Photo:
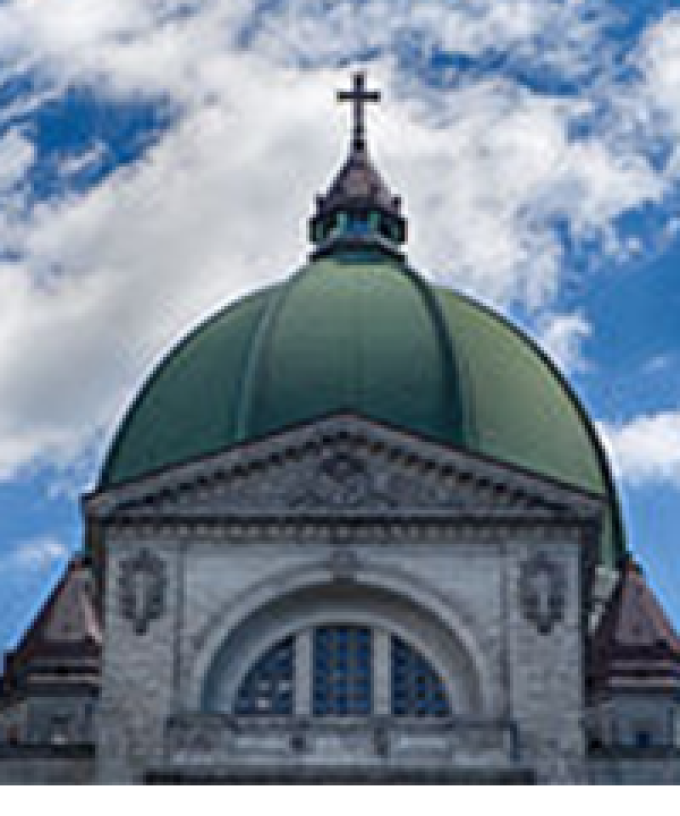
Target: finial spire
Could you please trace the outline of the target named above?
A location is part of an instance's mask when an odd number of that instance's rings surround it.
[[[391,193],[372,163],[366,145],[364,114],[366,102],[380,102],[381,92],[367,89],[364,72],[357,72],[352,76],[352,90],[337,92],[337,100],[341,102],[352,101],[353,127],[350,152],[326,194],[317,196],[315,212],[309,222],[309,237],[314,246],[311,257],[317,258],[348,250],[365,252],[376,250],[402,259],[400,247],[406,241],[407,223],[401,212],[401,199]]]
[[[381,96],[380,91],[371,91],[366,89],[365,73],[356,71],[353,76],[353,86],[351,91],[337,91],[337,98],[339,102],[351,101],[353,105],[353,124],[352,151],[364,151],[366,146],[365,137],[365,124],[364,107],[367,102],[379,103]]]

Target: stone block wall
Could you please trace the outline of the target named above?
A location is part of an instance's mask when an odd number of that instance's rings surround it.
[[[576,536],[558,542],[543,542],[530,538],[509,544],[506,551],[508,598],[506,626],[510,657],[511,711],[520,731],[523,749],[536,771],[538,783],[566,783],[584,781],[585,743],[583,729],[584,699],[583,662],[584,640],[581,598],[581,570],[580,549]],[[539,609],[534,619],[522,594],[523,571],[531,570],[536,558],[548,557],[558,572],[563,591],[562,607],[553,609],[556,619],[550,624],[550,605],[544,610],[546,618],[542,624]]]
[[[590,757],[588,764],[588,780],[589,784],[608,785],[635,785],[639,786],[658,785],[680,785],[680,752],[656,752],[652,750],[645,754],[639,753],[614,752],[611,756]]]
[[[593,706],[588,712],[588,729],[591,740],[600,746],[627,749],[680,748],[680,703],[667,692],[623,691]]]
[[[92,784],[95,780],[94,745],[78,746],[0,746],[0,785],[83,785]]]
[[[407,609],[425,609],[458,644],[470,660],[479,689],[478,711],[469,712],[489,719],[517,721],[525,761],[538,765],[540,781],[572,781],[583,776],[581,628],[580,624],[580,540],[575,531],[496,532],[426,528],[394,529],[365,531],[340,546],[327,531],[306,527],[282,529],[277,536],[241,530],[239,535],[191,530],[175,534],[131,529],[113,534],[107,542],[106,636],[99,727],[99,777],[101,781],[141,781],[146,768],[162,764],[164,731],[168,719],[175,711],[200,709],[201,689],[217,648],[255,611],[301,590],[324,597],[324,587],[348,585],[357,598],[357,615],[362,616],[362,598],[373,592],[383,600],[367,605],[363,612],[384,628],[391,618],[425,654],[446,652],[445,637],[439,645],[436,627],[430,628]],[[538,551],[551,555],[565,581],[560,617],[542,634],[523,611],[520,588],[523,566]],[[123,564],[143,551],[153,552],[164,564],[163,608],[140,632],[120,601]],[[267,627],[281,626],[282,619],[275,614],[252,627],[235,644],[253,661],[269,636]],[[404,599],[391,607],[390,597]],[[459,665],[452,657],[451,672]]]
[[[163,730],[171,706],[176,615],[175,610],[177,584],[178,550],[176,543],[160,537],[151,541],[125,537],[108,541],[104,619],[106,632],[103,651],[101,692],[97,718],[97,741],[98,779],[102,782],[141,782],[147,765],[158,761],[162,750]],[[122,597],[124,566],[141,552],[150,552],[163,566],[162,604],[158,612],[142,625],[133,617],[128,617]],[[138,575],[127,590],[143,593],[144,575]]]

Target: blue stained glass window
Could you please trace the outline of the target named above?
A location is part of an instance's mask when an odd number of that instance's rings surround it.
[[[404,641],[397,637],[393,637],[391,646],[392,712],[394,717],[433,718],[450,716],[450,709],[445,689],[441,680],[428,661]]]
[[[364,717],[371,715],[372,705],[372,634],[370,628],[344,625],[321,626],[314,631],[313,712],[316,717]]]
[[[241,685],[236,699],[235,712],[236,716],[261,716],[265,717],[292,716],[293,712],[294,666],[294,638],[291,636],[280,642],[268,651],[254,666],[248,673]]]

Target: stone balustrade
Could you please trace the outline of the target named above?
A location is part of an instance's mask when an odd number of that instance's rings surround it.
[[[165,732],[165,763],[169,768],[230,767],[302,766],[345,768],[368,765],[397,767],[518,767],[521,758],[518,730],[512,722],[445,719],[434,721],[389,721],[378,718],[325,720],[293,719],[240,719],[227,715],[208,713],[190,713],[175,716],[167,722]]]

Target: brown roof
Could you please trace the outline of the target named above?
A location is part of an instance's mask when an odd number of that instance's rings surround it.
[[[680,639],[667,618],[660,604],[647,584],[641,569],[630,557],[622,564],[620,578],[590,643],[590,687],[595,693],[625,688],[630,690],[680,688]]]
[[[372,163],[366,150],[353,150],[331,185],[326,196],[319,200],[319,212],[323,213],[341,209],[350,209],[354,206],[375,207],[399,217],[400,199],[392,195]]]
[[[82,557],[74,557],[59,582],[15,650],[7,658],[5,675],[3,679],[6,690],[10,691],[35,683],[58,682],[63,684],[70,678],[92,683],[98,678],[102,638],[102,633],[94,596],[94,581],[88,561]]]

